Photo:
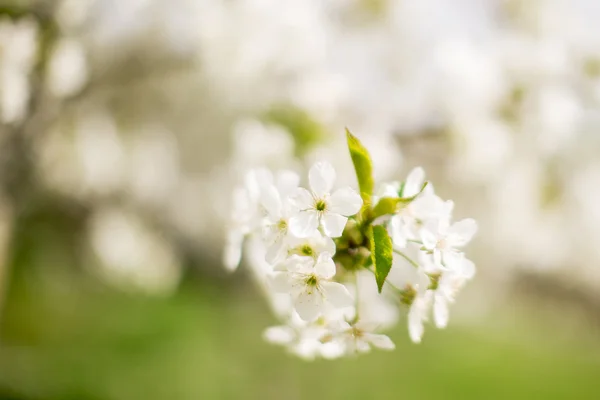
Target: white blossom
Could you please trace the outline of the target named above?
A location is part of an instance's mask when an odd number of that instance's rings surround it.
[[[366,353],[370,351],[372,347],[384,350],[391,350],[395,349],[395,345],[387,335],[374,333],[378,325],[368,322],[360,321],[353,324],[346,322],[339,322],[336,328],[338,332],[336,339],[342,343],[344,347],[344,351],[349,354],[356,353]]]
[[[444,201],[435,195],[433,187],[429,182],[425,188],[425,172],[420,166],[412,170],[407,177],[406,181],[402,186],[398,183],[389,184],[384,187],[384,197],[393,197],[414,198],[414,200],[403,206],[390,220],[389,229],[394,245],[400,248],[406,248],[408,240],[418,240],[420,227],[430,219],[449,219],[453,208],[453,201]]]
[[[288,351],[306,360],[312,360],[318,357],[329,359],[337,358],[344,355],[344,348],[341,342],[332,340],[333,337],[332,332],[326,319],[322,319],[309,323],[303,321],[299,318],[292,318],[287,325],[269,327],[264,331],[263,336],[268,342],[286,347]]]
[[[283,171],[273,174],[265,169],[253,169],[246,175],[244,184],[234,191],[225,261],[230,269],[235,268],[240,261],[242,244],[246,247],[252,276],[265,293],[275,314],[284,324],[265,329],[264,340],[285,347],[290,353],[307,360],[322,358],[330,359],[368,352],[373,348],[392,350],[396,346],[381,330],[390,328],[398,322],[399,302],[408,305],[408,328],[411,341],[420,342],[424,332],[424,326],[433,311],[436,327],[446,327],[449,308],[461,286],[474,275],[474,266],[460,249],[470,240],[477,228],[475,221],[468,219],[450,225],[453,202],[443,200],[435,195],[432,185],[424,185],[424,171],[420,168],[413,169],[404,183],[386,183],[373,199],[374,204],[384,197],[402,197],[404,206],[390,218],[379,217],[365,223],[386,225],[394,244],[391,270],[387,276],[381,294],[371,271],[348,268],[348,256],[362,263],[370,250],[365,244],[363,220],[359,218],[343,232],[348,218],[362,208],[362,198],[351,188],[341,189],[331,194],[336,175],[331,164],[319,162],[309,170],[310,191],[298,187],[299,177],[293,172]]]
[[[451,270],[442,272],[437,284],[434,296],[433,305],[433,310],[434,322],[438,328],[444,328],[447,326],[449,317],[449,304],[453,303],[457,294],[468,280],[472,279],[475,274],[475,267],[474,263],[463,256],[456,267]]]
[[[362,206],[362,200],[356,191],[351,188],[343,188],[331,193],[337,175],[331,164],[324,162],[318,162],[309,170],[309,181],[311,190],[300,188],[294,193],[292,200],[299,211],[297,215],[290,219],[290,229],[297,237],[307,237],[311,235],[321,226],[326,234],[331,237],[339,237],[342,233],[349,216],[356,214]]]
[[[433,292],[427,289],[423,285],[416,288],[416,295],[412,301],[408,314],[408,323],[409,335],[412,341],[416,343],[420,343],[424,332],[424,323],[428,321],[433,298]]]
[[[325,311],[328,306],[335,308],[347,307],[353,305],[353,300],[345,286],[332,280],[336,272],[336,268],[330,253],[324,252],[318,256],[316,261],[311,257],[293,255],[286,263],[285,271],[275,272],[272,280],[273,288],[276,292],[289,293],[292,297],[294,308],[302,319],[306,321],[314,320]]]
[[[312,236],[305,238],[289,237],[286,249],[288,255],[296,255],[306,257],[311,257],[316,261],[321,253],[327,253],[331,255],[334,255],[336,251],[336,246],[334,242],[330,237],[323,235],[317,231]]]
[[[78,41],[72,38],[65,38],[56,43],[49,62],[47,76],[47,80],[50,91],[57,97],[66,97],[74,94],[82,88],[88,78],[88,67],[82,44]]]
[[[299,176],[295,173],[291,171],[281,171],[277,176],[277,182],[267,184],[261,190],[261,203],[267,213],[264,223],[263,232],[265,240],[269,247],[266,256],[266,260],[270,263],[274,264],[281,259],[282,253],[286,250],[289,234],[289,218],[293,215],[294,211],[289,199],[289,195],[293,190],[297,188],[299,181]]]
[[[477,230],[477,223],[472,219],[464,219],[451,225],[449,221],[445,219],[433,220],[420,230],[420,234],[423,246],[433,254],[434,263],[443,268],[454,268],[460,261],[461,255],[459,249],[469,242]]]

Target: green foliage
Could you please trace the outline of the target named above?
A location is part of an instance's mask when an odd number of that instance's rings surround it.
[[[375,276],[379,292],[381,292],[387,276],[391,270],[393,257],[392,250],[392,242],[385,227],[381,225],[369,226],[369,233],[372,263],[375,269]]]
[[[377,205],[372,209],[371,217],[373,220],[381,216],[385,215],[394,214],[414,200],[425,188],[429,182],[425,182],[418,193],[413,196],[404,198],[400,197],[395,198],[387,197],[381,198]]]
[[[365,203],[370,203],[371,196],[374,188],[374,184],[371,159],[369,153],[359,140],[346,128],[347,140],[350,153],[355,169],[361,196]]]
[[[303,110],[297,107],[289,105],[281,105],[270,110],[264,117],[267,122],[273,123],[281,126],[287,129],[291,134],[294,139],[296,155],[300,157],[325,139],[326,135],[324,128],[307,113]]]
[[[392,214],[396,213],[399,209],[412,201],[412,199],[399,198],[383,197],[377,204],[373,209],[372,216],[373,219],[377,218],[384,215]]]

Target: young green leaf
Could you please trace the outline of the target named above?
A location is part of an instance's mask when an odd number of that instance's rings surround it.
[[[369,203],[374,187],[374,182],[372,172],[372,164],[370,156],[367,150],[355,136],[346,128],[347,140],[350,153],[353,162],[357,177],[361,196],[365,203]]]
[[[384,215],[393,214],[397,212],[402,205],[410,203],[410,199],[397,198],[387,197],[381,198],[381,199],[373,209],[372,215],[373,219],[377,218]]]
[[[429,182],[425,182],[419,192],[413,196],[404,198],[400,197],[395,198],[391,197],[387,197],[381,198],[377,205],[373,208],[372,217],[374,219],[384,215],[393,214],[414,200],[424,190],[428,183]]]
[[[371,255],[372,263],[375,269],[375,276],[379,292],[381,292],[387,276],[391,270],[393,257],[392,242],[385,227],[381,225],[369,226],[370,233],[369,237],[370,239]]]

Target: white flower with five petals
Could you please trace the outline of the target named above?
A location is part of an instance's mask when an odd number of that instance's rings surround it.
[[[298,214],[290,219],[290,229],[293,234],[299,237],[310,237],[321,225],[326,236],[335,237],[341,236],[349,216],[356,214],[360,209],[363,203],[361,198],[357,192],[351,188],[343,188],[331,193],[337,175],[331,164],[324,162],[318,162],[310,168],[309,175],[310,191],[303,188],[298,188],[291,199],[298,209]]]
[[[433,254],[433,260],[436,265],[443,269],[451,269],[460,263],[462,254],[458,249],[468,243],[477,231],[477,224],[475,220],[468,218],[457,222],[451,225],[447,219],[433,220],[421,229],[420,234],[424,248]]]
[[[383,350],[391,350],[395,349],[395,345],[387,335],[374,333],[378,326],[371,322],[360,321],[352,325],[345,321],[341,321],[336,324],[337,326],[335,330],[340,333],[336,334],[336,339],[342,343],[347,354],[358,353],[366,353],[370,351],[372,346]]]
[[[263,336],[268,342],[286,347],[292,353],[306,360],[312,360],[317,357],[321,357],[327,359],[333,359],[344,355],[344,349],[341,342],[332,340],[333,336],[328,322],[326,318],[320,318],[316,321],[308,323],[300,319],[295,313],[286,325],[268,327],[264,332]]]
[[[423,223],[431,219],[449,219],[454,205],[452,201],[444,201],[435,194],[433,187],[430,183],[423,189],[425,181],[425,173],[421,167],[417,167],[410,172],[403,186],[397,185],[390,186],[386,189],[386,197],[398,197],[400,195],[404,198],[417,197],[391,218],[389,226],[390,235],[395,246],[399,248],[406,248],[408,241],[417,239],[419,234],[418,230]],[[397,194],[394,196],[394,190],[389,187],[398,187]]]
[[[315,261],[314,258],[295,255],[290,256],[284,265],[285,271],[275,272],[272,278],[272,287],[274,291],[281,293],[290,293],[296,313],[305,321],[312,321],[328,309],[327,307],[337,308],[352,307],[353,299],[345,286],[331,280],[337,271],[330,252],[322,252]]]
[[[275,182],[269,182],[261,187],[261,191],[260,202],[267,214],[264,220],[263,235],[265,241],[268,247],[266,255],[266,261],[272,264],[276,264],[284,255],[288,240],[289,230],[289,218],[293,215],[294,211],[289,200],[289,194],[298,187],[299,180],[299,176],[295,173],[291,171],[280,171],[276,177]]]
[[[298,238],[290,235],[286,244],[287,255],[290,256],[294,255],[306,257],[312,257],[315,262],[318,259],[321,253],[327,253],[333,256],[336,252],[336,246],[334,242],[330,237],[322,235],[320,232],[316,231],[312,236],[304,238]],[[277,270],[282,264],[275,265]]]

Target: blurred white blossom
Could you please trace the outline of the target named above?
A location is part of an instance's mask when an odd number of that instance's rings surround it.
[[[47,83],[51,92],[56,96],[63,97],[74,94],[83,87],[87,80],[88,74],[88,68],[83,46],[77,40],[70,38],[66,38],[56,42],[48,67]]]
[[[14,22],[7,18],[0,18],[0,122],[9,123],[18,122],[24,118],[26,114],[30,97],[30,90],[29,75],[34,65],[38,48],[37,38],[38,32],[37,23],[31,19],[22,19]]]
[[[92,248],[99,261],[97,273],[111,283],[126,290],[136,290],[155,294],[169,293],[175,289],[180,277],[180,267],[178,258],[174,250],[165,239],[152,230],[137,216],[118,209],[100,209],[91,219],[89,230],[89,237]]]

